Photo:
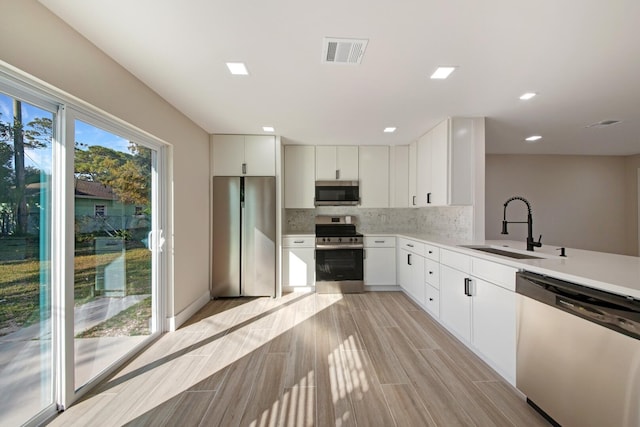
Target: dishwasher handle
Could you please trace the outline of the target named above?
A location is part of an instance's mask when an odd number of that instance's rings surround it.
[[[517,293],[618,332],[636,339],[640,340],[640,301],[553,278],[528,272],[517,272],[516,277],[516,289]]]

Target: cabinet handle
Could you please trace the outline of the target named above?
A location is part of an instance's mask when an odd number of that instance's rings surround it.
[[[427,204],[430,204],[431,202],[431,193],[427,193]]]
[[[408,254],[407,257],[407,261],[408,265],[412,265],[411,262],[411,254]]]
[[[340,179],[340,171],[338,170],[336,170],[336,179]]]
[[[470,291],[470,287],[471,279],[469,278],[465,278],[464,281],[464,292],[466,296],[472,296]]]
[[[429,298],[429,301],[433,301],[433,298]]]
[[[304,240],[295,240],[294,243],[296,244],[300,244],[304,243]]]
[[[415,246],[412,244],[408,244],[407,242],[406,246],[413,248]]]
[[[375,243],[385,243],[385,241],[383,240],[376,240]]]
[[[433,271],[430,271],[428,272],[430,276],[431,275],[433,274]]]
[[[242,174],[246,174],[247,172],[246,163],[242,163]]]
[[[428,252],[429,254],[433,254],[433,251],[429,250]]]
[[[412,205],[415,206],[416,204],[416,196],[412,196]]]
[[[366,259],[367,258],[366,253],[366,249],[363,249],[363,259]]]

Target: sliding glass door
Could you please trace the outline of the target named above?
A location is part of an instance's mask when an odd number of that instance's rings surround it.
[[[157,291],[154,254],[157,254],[158,235],[156,166],[157,150],[84,120],[74,119],[74,130],[74,287],[73,328],[74,350],[74,389],[78,390],[143,343],[157,330]]]
[[[66,408],[133,355],[161,332],[164,255],[162,229],[167,211],[162,183],[165,145],[149,135],[86,105],[76,105],[74,99],[52,95],[51,90],[29,84],[9,73],[0,65],[0,425],[39,425],[61,408]]]
[[[52,127],[55,120],[54,108],[49,111],[0,92],[0,389],[2,393],[0,400],[0,425],[21,425],[46,408],[54,404],[54,360],[52,348],[51,229]]]

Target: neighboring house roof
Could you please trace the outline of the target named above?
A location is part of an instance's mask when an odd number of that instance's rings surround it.
[[[117,200],[117,197],[111,187],[103,185],[102,183],[92,181],[76,180],[75,183],[75,198],[86,198],[108,200]],[[38,182],[39,183],[31,183],[26,185],[27,192],[36,193],[42,188],[42,183]]]
[[[113,191],[111,187],[103,185],[103,184],[98,182],[81,180],[77,179],[75,182],[75,198],[87,198],[109,200],[117,200],[117,197]]]

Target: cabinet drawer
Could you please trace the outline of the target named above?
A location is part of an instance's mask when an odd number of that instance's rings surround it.
[[[395,241],[395,237],[385,236],[364,236],[364,245],[366,248],[383,247],[394,248],[396,243]]]
[[[424,248],[425,245],[423,243],[408,239],[399,237],[398,240],[398,247],[404,249],[421,256],[424,256],[425,249]]]
[[[425,283],[426,290],[425,288],[425,296],[426,294],[425,303],[425,307],[435,318],[439,318],[440,306],[440,294],[439,290]]]
[[[434,261],[439,262],[440,248],[432,245],[425,244],[424,247],[425,254],[424,252],[425,257]]]
[[[440,264],[426,257],[425,262],[425,281],[432,286],[438,290],[440,286]]]
[[[315,235],[308,235],[304,236],[293,236],[283,237],[283,247],[315,247]]]
[[[471,274],[475,276],[486,280],[502,287],[508,290],[515,292],[515,282],[516,278],[515,276],[517,269],[497,263],[481,259],[471,258]]]
[[[440,263],[466,273],[470,272],[470,257],[466,255],[456,252],[444,249],[440,249]]]

